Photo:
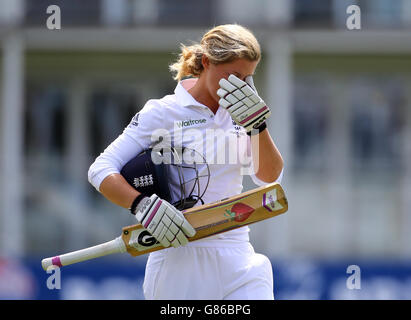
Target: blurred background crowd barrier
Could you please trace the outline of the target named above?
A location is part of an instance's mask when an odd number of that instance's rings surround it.
[[[104,199],[87,181],[87,170],[98,154],[115,139],[148,99],[172,93],[176,84],[168,71],[168,64],[175,59],[181,44],[199,40],[204,32],[215,25],[235,22],[250,28],[260,41],[264,55],[255,75],[256,87],[273,112],[268,124],[271,135],[285,158],[284,186],[290,205],[286,214],[252,226],[250,235],[256,251],[266,254],[273,263],[276,299],[411,299],[411,0],[255,0],[197,0],[70,0],[0,0],[0,299],[91,299],[142,298],[141,285],[146,257],[134,258],[117,255],[62,269],[62,289],[49,290],[46,285],[47,273],[40,268],[41,258],[105,242],[119,235],[122,227],[135,222],[127,212]],[[347,30],[347,6],[355,4],[361,9],[361,30]],[[347,269],[351,264],[361,268],[361,289],[350,290],[346,285]],[[47,29],[47,7],[57,5],[61,11],[61,29]],[[255,187],[249,178],[245,176],[245,190]],[[123,295],[130,289],[131,296]]]

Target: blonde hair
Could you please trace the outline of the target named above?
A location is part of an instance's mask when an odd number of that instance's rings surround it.
[[[177,61],[169,66],[170,71],[175,74],[173,78],[178,81],[185,77],[198,77],[203,70],[202,59],[203,54],[209,59],[210,63],[216,64],[227,63],[239,58],[244,58],[253,61],[259,61],[261,58],[261,51],[259,43],[251,31],[244,27],[236,24],[227,24],[215,27],[205,33],[200,42],[189,46],[181,45],[181,52]]]

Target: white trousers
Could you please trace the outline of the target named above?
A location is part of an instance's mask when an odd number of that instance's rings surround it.
[[[273,287],[273,278],[271,262],[266,256],[256,253],[250,243],[246,242],[230,247],[198,247],[184,246],[177,249],[173,248],[151,253],[147,262],[143,287],[145,298],[149,300],[155,299],[161,300],[274,300]]]

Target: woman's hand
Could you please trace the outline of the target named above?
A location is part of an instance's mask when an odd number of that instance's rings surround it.
[[[166,201],[154,194],[149,197],[143,197],[132,211],[139,223],[158,241],[165,247],[172,245],[174,247],[179,247],[188,243],[187,237],[191,237],[195,235],[196,231],[185,218],[182,212],[178,210]]]
[[[248,133],[257,128],[270,116],[271,112],[264,102],[259,96],[253,84],[252,78],[251,76],[247,77],[245,82],[231,74],[228,79],[222,78],[219,82],[220,87],[217,91],[218,96],[220,97],[219,104],[229,112],[236,124],[245,128]]]

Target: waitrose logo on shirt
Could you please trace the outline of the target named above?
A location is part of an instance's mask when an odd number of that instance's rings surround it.
[[[206,119],[202,118],[204,119],[192,119],[180,121],[177,121],[176,123],[179,128],[187,127],[189,126],[201,124],[206,123]]]

